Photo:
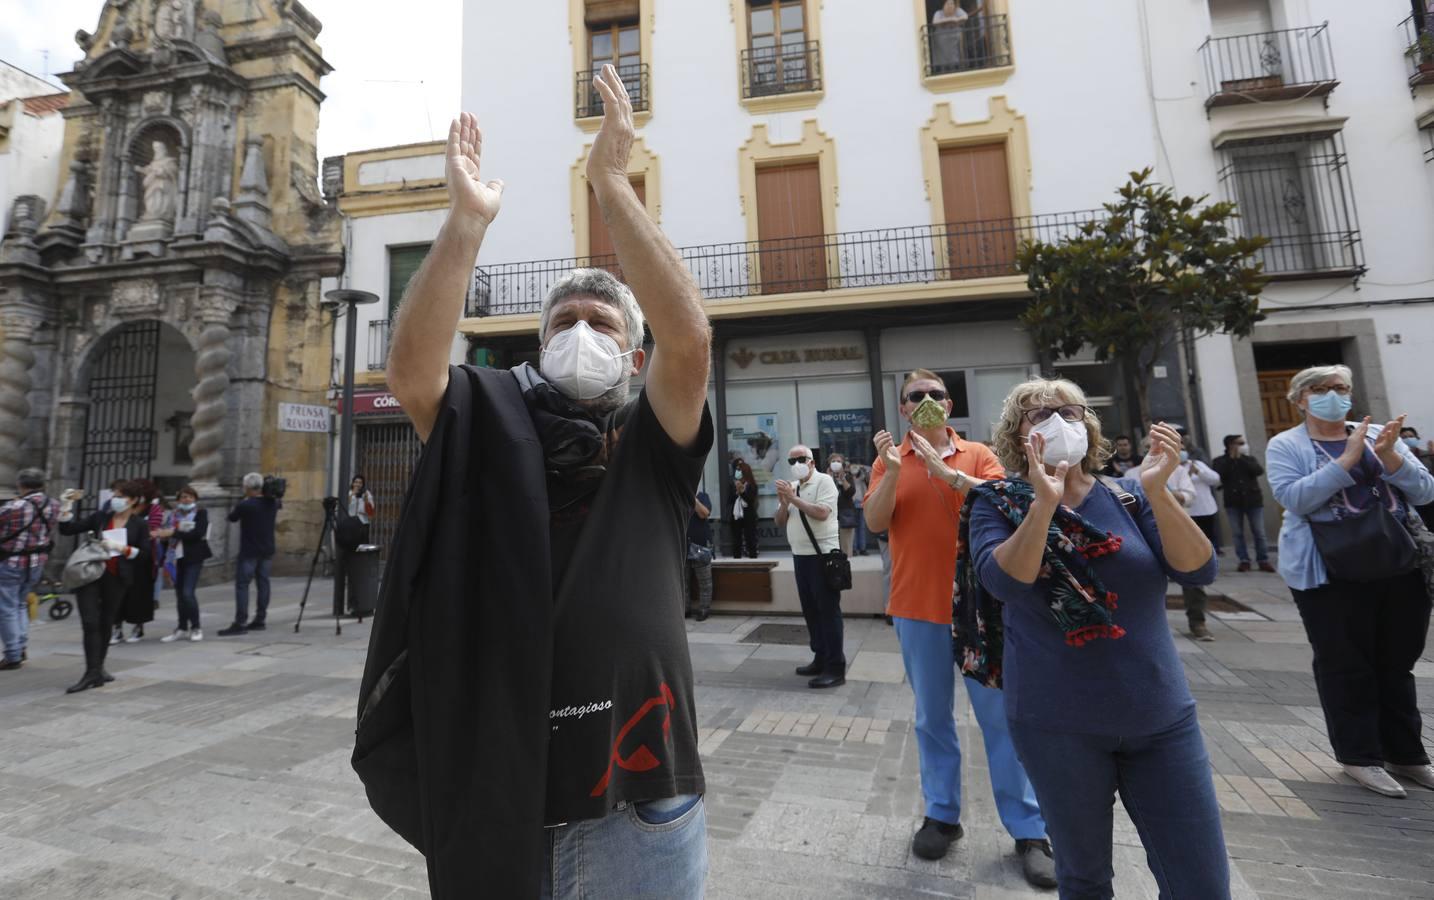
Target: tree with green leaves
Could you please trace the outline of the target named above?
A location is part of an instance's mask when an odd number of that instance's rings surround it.
[[[1097,361],[1120,363],[1132,422],[1149,426],[1149,387],[1156,363],[1186,331],[1197,335],[1220,333],[1247,338],[1263,316],[1257,305],[1266,281],[1258,255],[1268,239],[1234,235],[1235,204],[1228,202],[1205,203],[1207,198],[1178,197],[1170,188],[1152,183],[1148,167],[1118,191],[1119,201],[1104,204],[1106,216],[1083,224],[1076,233],[1055,243],[1025,242],[1018,253],[1018,269],[1027,276],[1033,299],[1019,319],[1040,349],[1053,357],[1071,357],[1086,347],[1094,348]]]

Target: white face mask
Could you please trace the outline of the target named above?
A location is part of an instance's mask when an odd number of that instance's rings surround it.
[[[110,499],[110,506],[113,513],[117,514],[125,512],[130,507],[130,501],[126,498],[117,496]]]
[[[628,366],[625,360],[633,351],[621,352],[613,338],[595,331],[584,321],[579,321],[572,327],[554,336],[542,350],[540,365],[542,375],[569,399],[582,401],[598,398],[622,382]]]
[[[805,463],[799,463],[791,467],[791,474],[794,479],[799,482],[804,481],[811,473],[810,467]]]
[[[1049,466],[1056,466],[1066,461],[1073,470],[1086,458],[1089,447],[1089,440],[1084,422],[1067,422],[1058,415],[1053,414],[1039,425],[1032,429],[1031,434],[1040,434],[1045,442],[1042,462]]]
[[[835,461],[830,464],[830,471],[838,473],[842,471],[844,467],[843,463],[839,461]]]

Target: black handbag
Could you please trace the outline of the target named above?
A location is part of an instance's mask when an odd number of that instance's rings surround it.
[[[812,528],[803,511],[799,510],[799,515],[814,549],[822,559],[824,576],[827,585],[830,589],[840,592],[852,589],[852,576],[849,558],[838,548],[826,553],[821,553],[819,545]]]
[[[1309,522],[1315,544],[1330,579],[1349,582],[1369,582],[1381,580],[1413,571],[1419,564],[1418,550],[1407,528],[1383,502],[1381,489],[1376,486],[1371,489],[1375,501],[1367,510],[1355,511],[1345,491],[1341,491],[1346,508],[1353,514],[1328,522]],[[1333,456],[1325,449],[1315,445],[1333,460]],[[1392,485],[1390,501],[1395,502]]]

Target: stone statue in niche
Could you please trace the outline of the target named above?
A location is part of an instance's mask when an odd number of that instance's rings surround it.
[[[161,140],[152,142],[154,156],[150,163],[139,170],[142,177],[143,211],[140,222],[172,222],[176,210],[178,194],[178,161],[169,154],[168,148]]]
[[[155,36],[163,41],[186,40],[191,39],[191,30],[189,16],[191,11],[184,0],[158,0],[154,28]]]

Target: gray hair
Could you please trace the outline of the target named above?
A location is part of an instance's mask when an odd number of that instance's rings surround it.
[[[1340,376],[1353,385],[1352,371],[1348,366],[1342,365],[1310,366],[1292,377],[1287,398],[1291,404],[1298,406],[1300,398],[1305,391],[1324,382],[1331,377]]]
[[[582,268],[574,270],[553,285],[543,302],[540,315],[539,336],[540,344],[545,342],[553,308],[561,301],[574,296],[590,296],[619,310],[624,316],[627,328],[627,346],[620,349],[630,351],[642,348],[644,333],[644,316],[634,296],[629,288],[606,270],[593,268]]]
[[[263,477],[261,473],[256,472],[252,472],[245,475],[242,480],[242,485],[245,491],[262,489],[263,483]]]
[[[42,470],[35,468],[26,468],[19,471],[17,475],[17,485],[20,489],[33,491],[43,489],[45,482],[45,475]]]

